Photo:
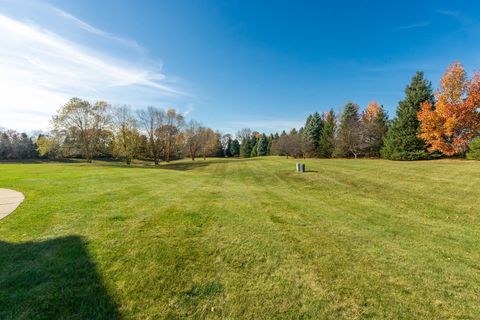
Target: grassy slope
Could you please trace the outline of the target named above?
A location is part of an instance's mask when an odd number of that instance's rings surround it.
[[[267,158],[176,162],[156,168],[142,167],[128,168],[105,163],[93,164],[0,164],[0,186],[23,191],[27,199],[16,212],[0,222],[0,318],[42,318],[41,314],[69,318],[99,318],[115,312],[125,318],[244,318],[343,318],[476,318],[480,312],[480,248],[479,235],[480,163],[464,161],[392,162],[377,160],[306,160],[307,169],[316,171],[303,174],[294,173],[294,160]]]

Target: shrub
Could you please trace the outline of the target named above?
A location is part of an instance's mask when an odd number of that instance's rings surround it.
[[[471,160],[480,160],[480,137],[476,137],[469,145],[469,150],[467,154],[467,158]]]

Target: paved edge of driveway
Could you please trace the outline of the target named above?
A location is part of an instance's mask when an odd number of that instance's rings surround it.
[[[4,189],[0,188],[0,220],[1,220],[13,212],[23,201],[25,197],[22,193],[14,190],[8,189]]]

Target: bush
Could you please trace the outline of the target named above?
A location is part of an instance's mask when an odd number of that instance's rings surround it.
[[[469,150],[467,154],[467,159],[474,160],[480,160],[480,137],[478,137],[472,141],[469,146]]]

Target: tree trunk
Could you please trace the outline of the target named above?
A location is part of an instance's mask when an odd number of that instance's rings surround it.
[[[172,138],[168,137],[167,144],[167,148],[165,158],[165,160],[168,164],[170,160],[171,141],[169,140]]]

